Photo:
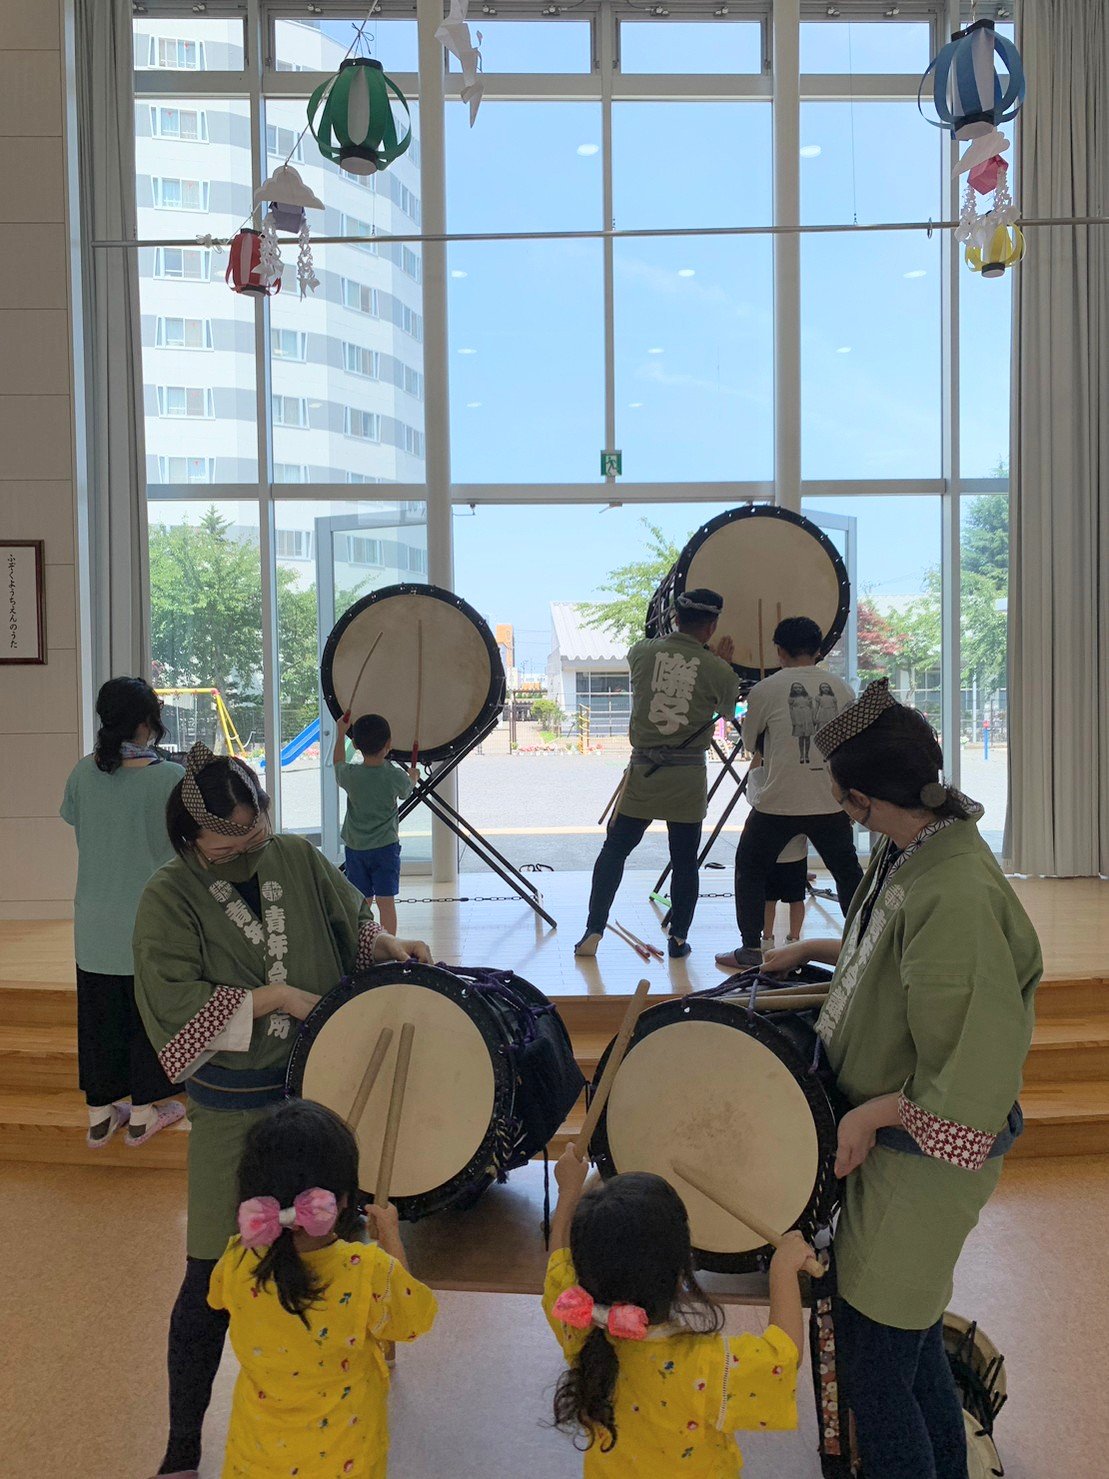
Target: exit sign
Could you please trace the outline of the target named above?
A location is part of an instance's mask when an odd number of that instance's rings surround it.
[[[613,452],[602,451],[600,458],[601,466],[601,476],[607,478],[622,475],[622,452],[618,450]]]

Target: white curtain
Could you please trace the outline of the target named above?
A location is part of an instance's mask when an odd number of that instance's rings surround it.
[[[1059,226],[1028,231],[1028,255],[1016,271],[1012,551],[1010,645],[1010,836],[1007,852],[1017,872],[1061,876],[1109,874],[1109,227]],[[1091,0],[1035,0],[1022,6],[1021,48],[1028,78],[1028,99],[1020,116],[1018,203],[1027,217],[1109,215],[1109,5]]]
[[[131,0],[75,0],[75,38],[80,220],[85,321],[85,378],[90,559],[92,668],[95,688],[112,675],[150,676],[141,339],[137,251],[93,248],[91,242],[135,237],[135,163]]]

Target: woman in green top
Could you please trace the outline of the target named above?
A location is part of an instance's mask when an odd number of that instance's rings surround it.
[[[75,829],[78,851],[78,878],[74,902],[77,991],[79,1080],[88,1108],[87,1144],[95,1150],[104,1146],[126,1124],[125,1145],[138,1146],[181,1117],[184,1111],[152,1048],[136,1009],[131,940],[139,899],[148,878],[174,855],[165,826],[165,800],[184,775],[181,766],[165,761],[155,748],[165,735],[159,698],[142,678],[120,677],[105,682],[95,704],[100,724],[94,753],[80,760],[67,780],[59,815]]]
[[[839,1298],[835,1322],[841,1374],[855,1417],[860,1457],[867,1479],[966,1479],[967,1461],[963,1417],[942,1344],[942,1316],[949,1302],[958,1255],[999,1179],[1003,1155],[1020,1132],[1018,1094],[1033,1027],[1033,996],[1043,968],[1036,933],[976,827],[982,808],[941,782],[942,752],[926,718],[894,701],[883,678],[814,737],[828,764],[835,796],[852,820],[883,836],[848,913],[843,941],[805,941],[769,955],[766,967],[777,972],[814,959],[837,967],[817,1028],[840,1089],[853,1108],[840,1121],[836,1171],[844,1180],[835,1249]]]
[[[152,879],[141,898],[134,938],[136,993],[140,1012],[167,1075],[189,1091],[187,1271],[172,1315],[169,1340],[170,1435],[160,1474],[193,1477],[199,1464],[201,1427],[224,1344],[227,1316],[206,1305],[210,1274],[236,1228],[236,1173],[246,1135],[269,1106],[281,1100],[297,1022],[345,976],[374,962],[415,957],[431,962],[426,944],[395,939],[378,929],[360,893],[304,838],[272,834],[268,800],[251,768],[237,759],[216,758],[201,744],[189,752],[184,779],[169,799],[166,821],[177,858]]]

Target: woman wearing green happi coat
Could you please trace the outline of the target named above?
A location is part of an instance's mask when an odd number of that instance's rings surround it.
[[[942,750],[925,716],[894,701],[883,678],[814,737],[827,762],[835,796],[851,819],[882,837],[849,911],[842,940],[805,941],[770,955],[766,968],[778,972],[811,960],[836,966],[817,1028],[840,1091],[852,1107],[840,1122],[836,1171],[842,1182],[842,1206],[834,1238],[838,1293],[835,1327],[839,1376],[854,1414],[859,1454],[867,1479],[966,1479],[968,1457],[961,1405],[944,1351],[941,1328],[958,1258],[1000,1176],[1003,1155],[1021,1131],[1018,1094],[1033,1027],[1033,996],[1043,970],[1038,937],[976,826],[983,808],[941,781]]]
[[[217,758],[199,743],[188,755],[185,776],[168,800],[166,825],[177,857],[151,878],[140,901],[133,940],[137,1003],[148,1034],[169,1080],[187,1088],[189,1101],[187,1269],[171,1318],[169,1341],[170,1435],[159,1474],[193,1479],[199,1466],[201,1429],[225,1338],[227,1316],[206,1304],[210,1274],[236,1228],[237,1174],[243,1143],[251,1126],[281,1097],[297,1024],[345,975],[387,959],[432,958],[425,943],[395,939],[379,929],[363,896],[304,838],[272,834],[268,799],[251,768],[238,759]]]

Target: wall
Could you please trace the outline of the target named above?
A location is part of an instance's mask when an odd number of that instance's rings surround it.
[[[56,815],[65,779],[82,748],[77,627],[76,511],[71,356],[72,329],[66,208],[65,75],[61,0],[0,0],[0,513],[0,537],[45,539],[48,663],[41,667],[0,666],[0,918],[59,917],[70,913],[77,861],[71,831]]]

